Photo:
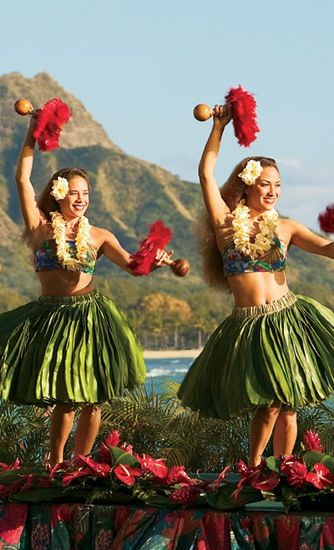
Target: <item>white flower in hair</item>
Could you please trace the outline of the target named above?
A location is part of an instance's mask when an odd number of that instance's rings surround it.
[[[263,170],[263,168],[261,165],[260,161],[256,161],[252,159],[247,162],[246,166],[242,172],[237,175],[242,179],[242,180],[245,184],[249,186],[254,184],[256,180],[261,174]]]
[[[56,200],[59,200],[64,199],[67,194],[69,190],[69,184],[66,178],[65,178],[58,176],[58,178],[53,180],[53,184],[52,189],[50,193]]]

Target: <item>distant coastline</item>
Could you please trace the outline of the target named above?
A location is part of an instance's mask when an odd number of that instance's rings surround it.
[[[144,358],[147,359],[164,359],[164,358],[168,359],[188,357],[192,358],[196,358],[200,353],[202,349],[186,349],[182,350],[144,350]]]

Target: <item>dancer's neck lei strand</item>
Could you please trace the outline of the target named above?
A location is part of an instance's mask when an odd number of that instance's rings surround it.
[[[59,261],[66,269],[74,271],[78,270],[79,266],[85,263],[87,253],[90,249],[89,245],[90,237],[90,225],[88,220],[85,216],[81,217],[78,223],[78,230],[75,238],[76,254],[76,258],[73,258],[70,253],[70,246],[66,239],[66,222],[61,213],[56,211],[50,213],[54,237],[56,244],[56,253]]]
[[[250,218],[250,210],[242,200],[233,213],[234,217],[232,224],[234,231],[233,241],[235,249],[239,251],[244,255],[249,257],[254,260],[259,257],[263,257],[268,252],[272,246],[277,228],[278,212],[274,209],[265,212],[261,216],[262,219],[258,222],[259,232],[255,237],[254,242],[250,242],[250,234],[252,226],[252,222]]]

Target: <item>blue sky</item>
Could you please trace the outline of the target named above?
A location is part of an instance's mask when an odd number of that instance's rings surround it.
[[[333,155],[334,91],[333,0],[283,0],[279,2],[239,0],[170,0],[163,2],[156,0],[95,0],[58,0],[52,3],[45,0],[1,0],[0,75],[16,70],[28,77],[45,70],[70,92],[77,96],[97,120],[104,126],[112,140],[127,153],[160,165],[185,179],[197,182],[197,166],[199,157],[210,128],[210,122],[198,123],[192,116],[193,106],[199,102],[220,103],[228,89],[239,84],[256,95],[260,133],[256,142],[248,149],[239,147],[233,135],[232,127],[226,131],[216,173],[221,184],[238,161],[249,154],[270,156],[277,159],[281,169],[283,184],[280,211],[316,229],[318,212],[334,199]]]

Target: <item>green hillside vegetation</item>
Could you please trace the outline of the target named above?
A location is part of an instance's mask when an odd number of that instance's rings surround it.
[[[210,332],[226,315],[231,307],[231,297],[211,291],[203,284],[193,227],[202,206],[201,192],[197,184],[185,181],[158,166],[127,155],[111,141],[100,124],[95,121],[82,104],[44,72],[28,80],[17,72],[0,77],[0,213],[0,312],[38,296],[38,287],[31,260],[31,254],[22,241],[21,215],[17,198],[14,178],[16,163],[28,120],[14,113],[13,104],[18,97],[28,97],[36,108],[53,96],[60,96],[72,107],[73,119],[64,129],[61,138],[61,148],[49,154],[37,152],[32,178],[37,191],[41,190],[54,171],[65,166],[78,166],[86,169],[93,183],[89,216],[91,223],[111,229],[130,252],[136,251],[140,241],[147,233],[149,224],[160,218],[173,229],[174,235],[171,245],[175,257],[187,257],[191,263],[191,273],[185,278],[177,278],[167,269],[159,270],[148,277],[134,278],[104,259],[98,262],[96,286],[113,297],[126,312],[145,346],[194,346],[205,340]],[[332,262],[292,248],[290,252],[289,278],[292,289],[311,295],[330,307],[334,307]]]

